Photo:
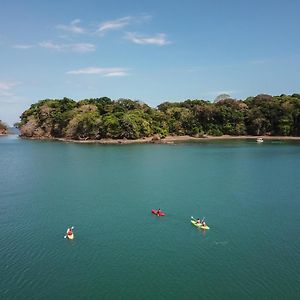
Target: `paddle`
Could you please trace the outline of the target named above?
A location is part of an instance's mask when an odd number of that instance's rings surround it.
[[[198,221],[192,216],[191,215],[191,219],[196,220],[194,221]],[[205,220],[205,217],[203,217],[203,220],[202,218],[201,223]]]
[[[74,226],[72,226],[71,229],[72,231],[74,228]],[[67,235],[65,235],[64,238],[65,240],[67,237]]]
[[[199,220],[196,219],[192,216],[191,215],[191,219],[196,222]]]
[[[203,218],[200,222],[201,226],[202,225],[204,220],[205,220],[205,217],[203,217]],[[195,219],[192,215],[191,218],[191,219],[196,222],[199,220]]]

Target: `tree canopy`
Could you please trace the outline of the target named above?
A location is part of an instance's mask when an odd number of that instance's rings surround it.
[[[1,119],[0,121],[0,134],[6,134],[7,132],[7,126],[4,122],[3,123]]]
[[[214,103],[203,100],[186,100],[182,102],[164,102],[156,108],[152,108],[143,102],[126,99],[112,100],[106,97],[81,100],[77,102],[69,98],[57,99],[45,99],[31,105],[29,109],[22,113],[19,125],[22,136],[29,137],[63,138],[74,139],[102,139],[106,138],[119,139],[137,139],[157,134],[162,137],[169,135],[182,135],[201,136],[205,134],[210,135],[267,135],[300,136],[300,94],[274,96],[263,94],[253,97],[249,97],[244,100],[237,100],[230,98],[219,99]]]

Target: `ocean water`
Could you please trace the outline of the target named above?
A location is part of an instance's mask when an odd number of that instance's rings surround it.
[[[13,135],[0,138],[0,299],[214,299],[300,299],[300,142],[275,143],[268,140],[261,144],[251,141],[233,141],[171,144],[167,145],[85,145],[68,143],[22,140]],[[205,218],[210,230],[199,230],[190,223],[190,216]],[[74,226],[75,239],[71,242],[63,237],[68,226]],[[150,213],[153,208],[161,208],[167,215],[160,218]]]

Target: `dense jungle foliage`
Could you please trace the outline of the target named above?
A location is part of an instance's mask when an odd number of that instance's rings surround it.
[[[300,94],[273,96],[262,94],[254,97],[249,97],[245,100],[223,99],[214,103],[203,100],[187,100],[183,102],[164,102],[154,109],[144,103],[127,99],[112,100],[106,97],[82,100],[77,102],[67,98],[59,100],[47,99],[34,104],[21,115],[21,121],[18,125],[22,136],[33,137],[81,139],[100,139],[104,138],[121,139],[136,139],[151,136],[157,133],[161,137],[168,135],[188,135],[195,136],[212,135],[216,136],[223,135],[267,135],[300,136]]]
[[[0,119],[0,134],[6,134],[7,132],[7,127],[5,123],[3,123]]]

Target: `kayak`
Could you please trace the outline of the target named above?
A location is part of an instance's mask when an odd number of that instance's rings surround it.
[[[191,223],[195,226],[197,227],[205,230],[210,229],[209,226],[205,225],[204,227],[202,224],[196,224],[198,223],[194,220],[191,220]]]
[[[75,239],[74,238],[74,233],[70,235],[67,235],[67,238],[71,240]]]
[[[161,212],[160,212],[158,215],[157,210],[152,209],[151,213],[152,211],[152,214],[154,214],[158,216],[165,216],[165,213]]]
[[[196,224],[198,223],[194,220],[191,220],[191,223],[195,226],[197,227],[205,230],[210,229],[210,227],[206,225],[204,226],[201,224]]]
[[[71,229],[75,228],[74,227],[68,228],[66,234],[66,236],[69,240],[73,240],[74,238],[74,232],[72,231],[72,234],[68,234],[69,230],[69,229],[73,230]]]

